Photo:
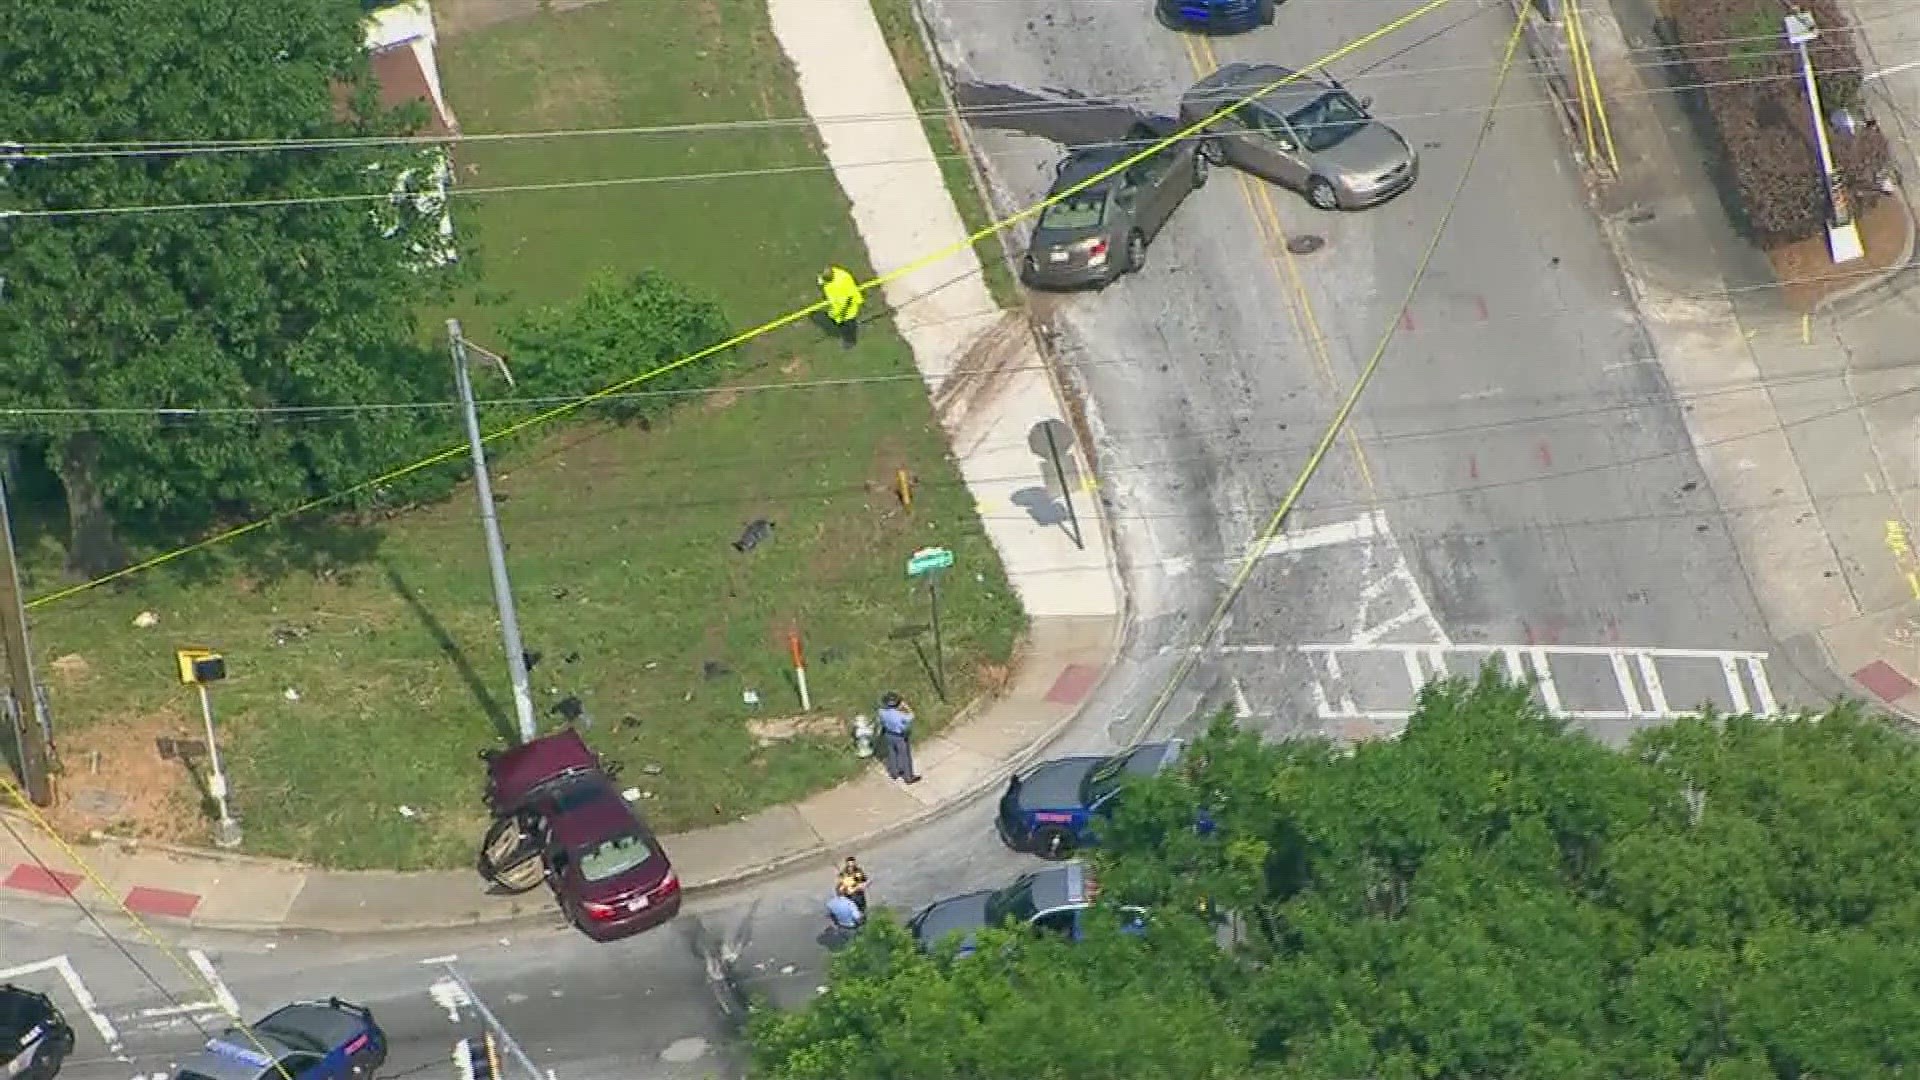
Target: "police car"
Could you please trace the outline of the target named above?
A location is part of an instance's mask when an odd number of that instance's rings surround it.
[[[1001,838],[1013,849],[1056,860],[1068,858],[1076,848],[1093,844],[1095,819],[1112,811],[1113,802],[1129,780],[1155,776],[1178,761],[1184,744],[1178,739],[1142,745],[1125,753],[1104,757],[1074,757],[1045,762],[1024,775],[1014,775],[999,805],[996,823]]]
[[[74,1032],[55,1005],[46,995],[10,984],[0,985],[0,1078],[11,1080],[49,1080],[57,1074],[63,1061],[75,1046]]]
[[[386,1059],[388,1041],[366,1008],[333,998],[323,1001],[305,1001],[286,1005],[245,1029],[231,1028],[208,1042],[202,1052],[186,1060],[174,1074],[173,1080],[368,1080]]]
[[[968,894],[939,901],[918,912],[907,924],[920,948],[929,949],[949,935],[961,934],[958,955],[970,955],[975,949],[977,931],[1010,923],[1059,934],[1076,941],[1084,935],[1086,914],[1095,904],[1099,887],[1090,868],[1077,861],[1027,874],[1002,889]],[[1147,910],[1134,906],[1120,906],[1123,931],[1137,934],[1145,929]]]

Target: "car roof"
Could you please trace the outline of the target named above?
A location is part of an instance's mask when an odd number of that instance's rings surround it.
[[[1100,143],[1070,149],[1057,168],[1057,174],[1053,189],[1057,191],[1070,187],[1139,154],[1154,143],[1178,132],[1183,126],[1174,118],[1150,114],[1137,115],[1123,135]]]
[[[625,800],[609,785],[595,781],[583,781],[578,791],[582,796],[578,802],[573,802],[566,811],[547,816],[551,837],[560,844],[570,847],[598,842],[614,836],[638,833],[652,841],[648,831]],[[596,791],[589,796],[585,791],[590,785]]]
[[[490,758],[488,768],[496,798],[507,803],[517,802],[539,785],[571,771],[600,771],[599,758],[586,744],[577,729],[568,728],[502,752]]]
[[[264,1032],[271,1035],[281,1032],[303,1036],[328,1049],[343,1046],[367,1030],[369,1023],[363,1017],[325,1002],[297,1002],[282,1007],[254,1024],[253,1029],[256,1035]]]
[[[1093,877],[1084,863],[1073,861],[1059,866],[1047,868],[1027,875],[1028,885],[1036,912],[1044,912],[1068,906],[1083,906],[1092,902],[1095,890]]]
[[[1276,64],[1259,64],[1236,62],[1222,67],[1199,81],[1187,93],[1184,100],[1213,103],[1217,111],[1285,80],[1289,80],[1259,98],[1257,103],[1284,116],[1310,103],[1334,87],[1314,77]]]
[[[192,1073],[214,1080],[256,1080],[290,1054],[315,1052],[298,1042],[309,1040],[326,1052],[340,1048],[371,1028],[370,1019],[329,1002],[306,1001],[287,1004],[245,1029],[229,1028],[208,1041],[201,1052],[185,1060],[176,1074]],[[282,1038],[277,1032],[293,1038]]]

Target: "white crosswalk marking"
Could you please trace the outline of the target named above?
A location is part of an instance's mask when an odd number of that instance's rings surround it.
[[[1338,720],[1402,721],[1408,719],[1419,691],[1431,678],[1470,673],[1490,661],[1501,661],[1509,679],[1533,682],[1535,698],[1547,714],[1569,720],[1659,720],[1691,715],[1704,706],[1765,717],[1779,715],[1779,707],[1765,667],[1766,653],[1732,650],[1583,646],[1445,645],[1352,642],[1302,645],[1298,650],[1312,659],[1317,672],[1311,690],[1320,718]],[[1393,692],[1391,701],[1381,700],[1378,679],[1396,667],[1405,675],[1405,690]],[[1678,678],[1697,699],[1677,704],[1670,698],[1668,683]],[[1356,698],[1355,686],[1372,687],[1376,692],[1364,706]],[[1348,674],[1358,666],[1365,669],[1358,679]]]

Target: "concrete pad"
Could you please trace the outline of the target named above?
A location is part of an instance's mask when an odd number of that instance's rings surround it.
[[[1865,421],[1851,403],[1850,394],[1830,398],[1820,412],[1785,429],[1809,493],[1816,501],[1823,498],[1871,495],[1882,491],[1885,485],[1880,478],[1875,452]]]
[[[553,910],[551,896],[543,889],[513,897],[486,895],[484,883],[475,872],[455,871],[412,873],[379,871],[312,873],[308,878],[281,921],[284,926],[343,932],[473,924]],[[196,917],[200,922],[213,923],[212,898]]]
[[[248,923],[279,924],[287,921],[296,900],[303,891],[311,875],[301,871],[264,869],[240,875],[224,875],[206,888],[193,914],[197,920],[217,925]]]
[[[663,842],[685,886],[694,887],[725,880],[818,846],[821,840],[797,806],[777,806],[735,821],[665,838]]]
[[[939,762],[916,763],[922,779],[918,784],[903,786],[902,790],[923,807],[935,807],[955,799],[976,788],[1001,767],[999,761],[949,743],[943,747]]]
[[[1001,761],[1009,759],[1025,750],[1073,714],[1069,709],[1002,709],[989,710],[980,717],[942,736],[943,740],[964,751]]]
[[[1888,524],[1901,528],[1892,499],[1884,493],[1816,499],[1821,523],[1840,565],[1855,604],[1863,611],[1881,611],[1915,598],[1900,557],[1888,545]]]
[[[887,827],[921,811],[921,804],[909,794],[909,787],[871,771],[858,779],[813,796],[796,805],[794,809],[817,842],[832,848]]]
[[[974,355],[969,363],[994,374],[939,403],[967,486],[979,505],[982,521],[1000,554],[1010,582],[1031,618],[1111,616],[1121,611],[1120,591],[1112,573],[1095,494],[1081,482],[1092,475],[1072,445],[1059,447],[1078,518],[1079,545],[1068,523],[1066,504],[1044,437],[1035,437],[1040,425],[1065,420],[1031,331],[1017,324],[998,345],[1012,354],[1004,359]]]

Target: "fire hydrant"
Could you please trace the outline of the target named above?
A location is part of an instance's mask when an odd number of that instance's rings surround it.
[[[872,741],[875,730],[865,714],[861,714],[854,717],[853,728],[853,736],[855,741],[856,755],[863,758],[871,757],[873,753]]]

